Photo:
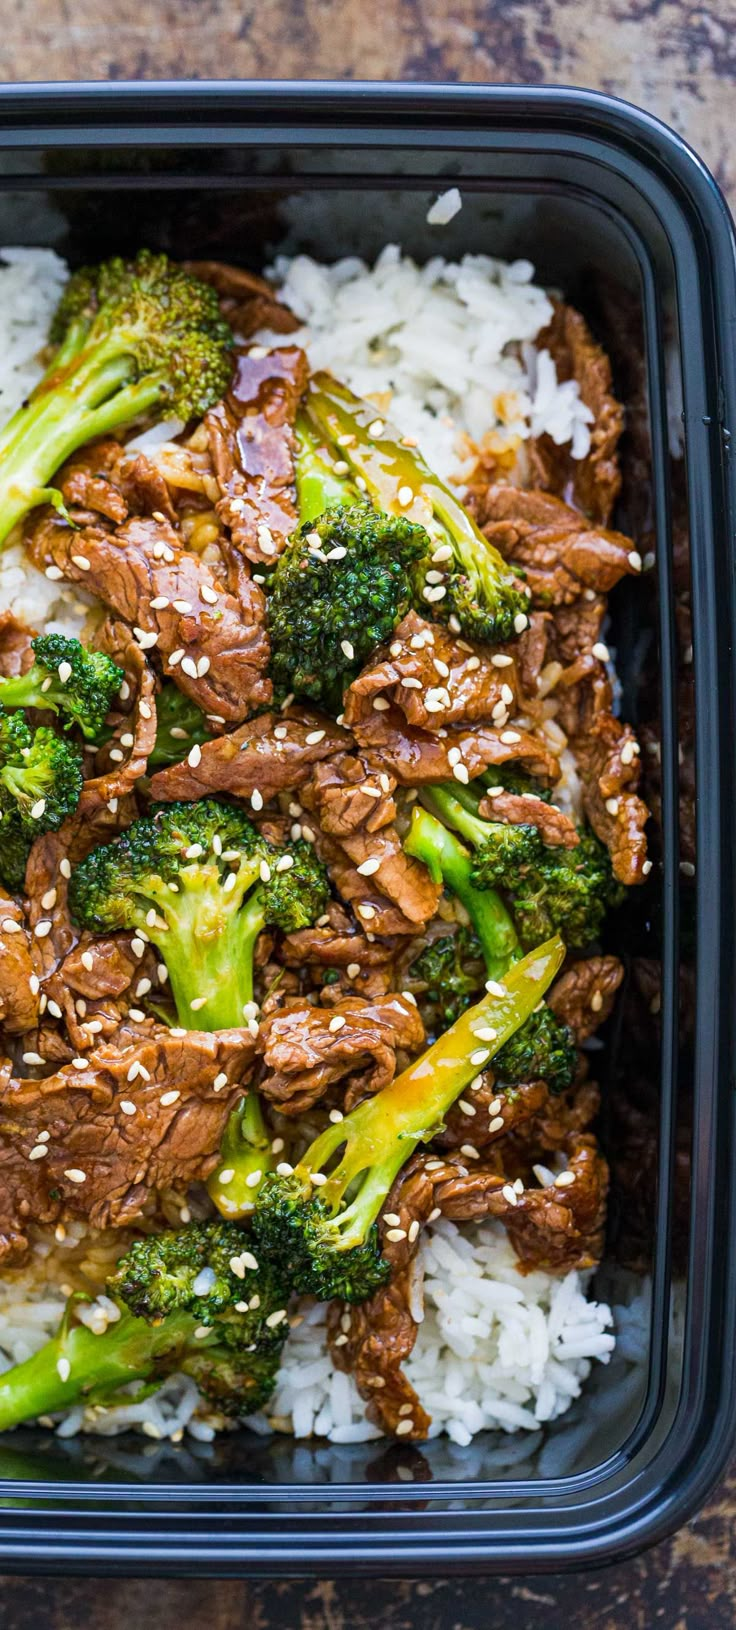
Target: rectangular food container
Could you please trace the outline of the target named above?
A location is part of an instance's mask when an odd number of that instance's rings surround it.
[[[0,1570],[216,1574],[537,1570],[609,1562],[665,1535],[698,1507],[727,1459],[736,1435],[736,1258],[734,1156],[734,522],[736,495],[728,445],[736,408],[734,240],[725,203],[704,167],[675,135],[640,111],[594,94],[561,89],[367,85],[177,84],[0,87],[0,243],[52,244],[75,263],[146,244],[196,258],[221,256],[259,269],[276,247],[305,248],[326,259],[356,251],[369,257],[393,239],[419,259],[477,251],[532,260],[538,281],[557,287],[581,308],[612,357],[618,393],[628,405],[623,497],[616,520],[657,565],[612,596],[612,631],[626,714],[644,731],[656,861],[650,883],[612,931],[612,944],[628,962],[627,988],[606,1037],[603,1138],[613,1163],[610,1238],[600,1289],[614,1303],[632,1283],[630,1261],[651,1275],[613,1365],[597,1368],[581,1401],[530,1444],[519,1436],[487,1435],[463,1450],[442,1438],[422,1447],[373,1442],[347,1448],[239,1433],[178,1449],[140,1439],[57,1439],[50,1432],[18,1431],[0,1443]],[[463,210],[440,233],[425,221],[433,197],[458,184]],[[682,605],[691,590],[694,635]],[[697,856],[691,829],[694,775]]]

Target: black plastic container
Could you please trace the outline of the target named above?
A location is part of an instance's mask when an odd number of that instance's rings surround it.
[[[462,1451],[443,1439],[421,1448],[371,1443],[347,1449],[239,1434],[177,1450],[137,1439],[59,1441],[48,1432],[15,1432],[0,1447],[0,1569],[197,1574],[370,1571],[530,1570],[608,1562],[664,1535],[698,1507],[724,1464],[736,1434],[736,1265],[734,1155],[734,520],[736,497],[728,444],[736,410],[734,241],[724,201],[699,161],[671,132],[639,111],[593,94],[560,89],[224,84],[0,87],[0,242],[53,243],[73,260],[148,243],[184,255],[221,255],[258,268],[276,247],[305,247],[326,258],[356,250],[369,256],[390,238],[418,257],[475,250],[531,258],[539,280],[557,286],[582,308],[613,357],[619,391],[630,406],[620,523],[656,552],[657,568],[612,598],[612,626],[627,713],[648,731],[659,816],[658,859],[648,890],[613,931],[630,966],[628,988],[607,1036],[608,1148],[614,1159],[610,1246],[602,1287],[615,1301],[633,1253],[652,1272],[639,1361],[596,1371],[582,1400],[530,1448],[517,1437],[488,1436]],[[463,211],[442,231],[426,226],[426,209],[437,191],[458,183]],[[689,825],[688,782],[694,753],[697,794],[697,869],[678,824]],[[645,1139],[649,1160],[617,1172],[617,1138]],[[692,664],[680,606],[691,577],[694,631]],[[684,425],[684,455],[672,457],[670,441]]]

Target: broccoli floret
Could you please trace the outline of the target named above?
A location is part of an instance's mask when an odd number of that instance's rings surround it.
[[[234,1417],[246,1417],[265,1403],[272,1390],[288,1325],[286,1310],[290,1287],[271,1262],[255,1268],[247,1237],[235,1225],[217,1220],[155,1235],[134,1243],[105,1286],[120,1315],[99,1335],[73,1317],[80,1298],[72,1298],[56,1335],[37,1354],[0,1376],[0,1431],[28,1419],[63,1410],[80,1401],[115,1404],[121,1387],[139,1383],[142,1396],[175,1370],[191,1375],[211,1403]]]
[[[32,645],[36,661],[24,675],[0,679],[0,704],[9,709],[32,707],[66,715],[68,725],[77,725],[87,739],[97,738],[124,677],[123,671],[105,654],[87,648],[78,640],[55,633],[34,638]]]
[[[514,879],[520,868],[530,865],[542,854],[544,847],[537,828],[527,823],[515,824],[484,819],[477,814],[478,800],[471,790],[458,784],[458,788],[440,785],[426,790],[425,803],[441,820],[458,832],[473,847],[472,882],[475,888],[491,889],[505,885],[508,878]]]
[[[479,785],[484,789],[500,786],[510,793],[521,795],[530,793],[546,803],[552,802],[552,790],[543,786],[512,763],[496,766],[483,772],[478,778]],[[460,791],[464,790],[461,786]]]
[[[0,817],[12,816],[16,832],[19,826],[30,841],[47,830],[56,830],[67,816],[77,808],[83,784],[82,757],[78,748],[45,726],[32,731],[22,713],[8,713],[0,706]]]
[[[374,1096],[363,1101],[337,1124],[330,1124],[305,1153],[293,1173],[270,1175],[261,1189],[252,1222],[254,1249],[276,1263],[294,1289],[324,1299],[338,1297],[351,1303],[364,1300],[386,1279],[389,1270],[380,1250],[376,1222],[397,1175],[419,1143],[429,1141],[442,1126],[445,1115],[482,1066],[507,1042],[536,1006],[564,959],[564,947],[557,937],[509,970],[503,994],[488,994],[464,1015],[415,1062]]]
[[[266,923],[289,931],[309,925],[323,911],[328,898],[327,876],[311,848],[300,840],[282,853],[266,842],[240,809],[210,797],[197,803],[173,803],[157,806],[111,843],[96,849],[73,871],[69,895],[72,914],[79,925],[99,934],[127,928],[141,931],[158,946],[166,965],[179,1023],[188,1028],[217,1029],[239,1026],[253,1012],[253,957],[257,938]]]
[[[557,928],[563,933],[570,949],[583,950],[599,937],[607,913],[623,902],[627,890],[614,877],[609,853],[587,824],[579,828],[579,845],[574,849],[567,849],[542,846],[539,856],[513,878],[503,880],[508,893],[521,944],[527,948]]]
[[[24,890],[26,869],[32,843],[32,839],[25,829],[16,808],[0,813],[0,880],[6,889],[14,893],[20,893]]]
[[[508,970],[521,954],[513,921],[500,894],[479,877],[470,852],[455,834],[444,826],[429,810],[415,806],[409,831],[403,845],[407,852],[424,862],[435,880],[444,884],[463,904],[482,948],[487,978],[492,981],[508,978]],[[530,1017],[515,1035],[504,1065],[509,1080],[544,1079],[554,1093],[572,1083],[577,1057],[571,1034],[546,1008]],[[451,794],[441,789],[433,789],[426,796],[444,810],[446,817],[459,811],[463,816],[467,813]]]
[[[173,682],[166,682],[156,698],[157,728],[155,744],[148,760],[148,771],[156,770],[181,761],[195,743],[201,745],[212,738],[213,732],[207,724],[205,715],[193,700],[180,691]]]
[[[573,1082],[577,1068],[578,1054],[574,1036],[569,1027],[558,1019],[546,1004],[530,1015],[526,1022],[498,1053],[494,1061],[494,1071],[497,1081],[504,1083],[526,1082],[541,1079],[545,1081],[551,1093],[556,1094],[566,1090]]]
[[[28,399],[11,418],[0,435],[0,543],[29,510],[48,501],[63,509],[61,495],[48,483],[63,462],[90,439],[116,431],[158,411],[186,420],[200,416],[225,392],[231,376],[232,333],[220,315],[216,291],[161,254],[141,250],[131,262],[116,258],[74,274],[52,320],[50,339],[56,350],[48,369]]]
[[[448,1028],[470,1004],[482,987],[485,977],[481,943],[472,929],[460,924],[454,932],[441,935],[428,945],[410,966],[411,980],[419,980],[427,986],[422,1000],[430,1004],[434,1026],[441,1030]]]
[[[528,626],[528,600],[499,553],[485,538],[455,493],[430,471],[418,451],[407,447],[400,434],[382,422],[373,405],[360,399],[326,373],[316,373],[310,382],[305,413],[317,436],[330,438],[354,479],[359,478],[369,499],[388,515],[405,514],[411,506],[431,537],[431,546],[421,564],[412,570],[416,606],[434,620],[448,622],[452,617],[465,637],[491,643],[507,641]]]
[[[267,617],[271,651],[271,672],[278,694],[292,693],[311,698],[334,714],[341,712],[344,690],[379,644],[389,637],[412,603],[411,566],[425,556],[430,542],[424,529],[402,516],[390,516],[376,510],[345,482],[333,477],[300,422],[297,467],[302,524],[279,559],[267,585]],[[342,503],[334,501],[341,485],[344,490]]]

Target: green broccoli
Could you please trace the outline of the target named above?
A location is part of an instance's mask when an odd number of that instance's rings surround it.
[[[282,852],[266,842],[240,809],[210,797],[195,804],[173,803],[157,806],[111,843],[96,849],[73,871],[69,888],[70,911],[78,924],[96,934],[131,928],[157,945],[167,969],[179,1025],[211,1031],[254,1022],[254,956],[257,939],[265,925],[288,932],[310,926],[323,911],[330,895],[326,873],[309,845],[299,840]],[[227,1127],[220,1162],[209,1181],[209,1192],[220,1210],[229,1216],[244,1215],[253,1205],[259,1180],[274,1161],[257,1093],[251,1089],[234,1110]]]
[[[411,964],[410,979],[422,982],[426,988],[423,998],[431,1007],[433,1027],[443,1030],[455,1022],[481,990],[486,977],[480,940],[473,930],[465,925],[458,925],[454,932],[443,934],[431,941]]]
[[[410,449],[395,430],[385,424],[373,405],[360,399],[326,373],[316,373],[310,382],[305,410],[316,437],[326,438],[339,449],[339,456],[373,504],[389,515],[403,515],[415,503],[432,544],[412,573],[416,606],[434,620],[443,621],[472,640],[493,643],[506,641],[528,626],[528,600],[497,550],[487,541],[453,490],[432,473],[416,449]]]
[[[88,740],[97,738],[123,681],[124,673],[107,655],[84,647],[79,640],[58,634],[46,634],[32,640],[35,662],[25,674],[0,679],[0,702],[6,709],[35,708],[66,715],[68,726],[76,725]]]
[[[119,1316],[100,1334],[73,1316],[85,1297],[71,1297],[58,1332],[37,1353],[0,1376],[0,1431],[40,1415],[62,1411],[79,1402],[113,1404],[126,1401],[119,1389],[138,1383],[137,1398],[156,1389],[167,1375],[177,1370],[193,1377],[210,1404],[234,1417],[245,1417],[264,1405],[273,1388],[283,1344],[289,1328],[286,1310],[290,1285],[272,1264],[256,1265],[246,1236],[236,1225],[217,1219],[135,1241],[105,1286]]]
[[[116,431],[158,411],[187,420],[199,417],[223,395],[231,376],[232,333],[220,315],[216,292],[162,254],[141,250],[131,262],[115,258],[72,275],[52,321],[50,340],[56,351],[42,379],[0,433],[0,544],[29,510],[47,501],[63,511],[61,495],[48,483],[64,461],[91,439]]]
[[[587,824],[580,827],[577,848],[546,845],[535,827],[489,821],[478,816],[478,799],[470,787],[439,787],[428,790],[425,801],[473,847],[472,884],[479,889],[499,888],[508,896],[521,945],[528,949],[556,930],[563,934],[569,949],[583,950],[598,938],[607,912],[622,902],[626,889],[614,879],[609,853]]]
[[[427,809],[415,805],[404,847],[409,854],[425,863],[435,881],[443,883],[461,902],[467,912],[483,953],[488,981],[508,980],[508,972],[521,954],[514,923],[500,894],[484,882],[479,882],[474,872],[473,858],[460,839]],[[562,1091],[572,1083],[577,1061],[577,1055],[571,1031],[545,1008],[521,1026],[510,1045],[499,1053],[496,1067],[504,1070],[504,1080],[511,1082],[543,1078],[552,1092]],[[436,800],[448,814],[455,802],[451,794]],[[441,789],[434,788],[429,796],[434,800]]]
[[[333,478],[300,421],[298,428],[297,482],[303,523],[279,559],[267,585],[267,619],[271,651],[271,672],[278,694],[293,693],[310,698],[334,714],[341,712],[344,690],[382,641],[389,637],[412,603],[411,566],[425,556],[430,543],[424,529],[402,516],[389,516],[374,509],[347,483]],[[334,501],[341,485],[344,490],[341,504]]]
[[[156,698],[157,720],[157,730],[154,748],[148,759],[149,772],[181,761],[195,743],[201,745],[212,738],[213,732],[207,724],[205,715],[193,700],[178,689],[174,682],[166,682]]]
[[[0,705],[0,820],[11,816],[16,832],[19,824],[26,837],[31,840],[46,831],[57,829],[66,817],[77,808],[83,785],[82,756],[78,748],[46,727],[31,729],[22,713],[8,713]]]
[[[14,893],[21,893],[24,889],[27,864],[33,839],[25,830],[17,810],[11,809],[0,815],[0,880],[5,888]]]
[[[389,1268],[380,1251],[376,1221],[398,1174],[419,1143],[427,1143],[440,1130],[446,1113],[474,1077],[530,1016],[564,959],[563,944],[557,936],[508,970],[503,994],[489,994],[469,1010],[417,1060],[374,1096],[364,1100],[343,1119],[328,1126],[308,1149],[293,1172],[283,1170],[265,1179],[251,1222],[256,1255],[264,1254],[279,1266],[293,1289],[325,1299],[337,1297],[349,1302],[364,1301],[388,1276]]]

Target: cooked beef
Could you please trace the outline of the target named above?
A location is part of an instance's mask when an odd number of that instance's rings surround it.
[[[13,898],[0,888],[0,1025],[8,1034],[20,1034],[32,1030],[38,1021],[39,1011],[39,981],[34,968],[33,943],[23,910]]]
[[[283,938],[279,950],[279,960],[289,968],[311,971],[318,984],[324,970],[334,982],[322,986],[322,1002],[341,1001],[346,994],[356,994],[371,999],[384,994],[397,984],[395,961],[401,948],[406,942],[396,937],[379,940],[372,936],[371,941],[360,931],[355,920],[334,900],[327,908],[328,922],[322,926],[298,931]]]
[[[199,761],[195,766],[188,761],[160,770],[151,780],[151,792],[156,801],[193,800],[212,793],[227,793],[236,797],[249,799],[258,791],[265,803],[279,792],[300,788],[309,777],[314,765],[350,745],[350,738],[347,732],[324,716],[301,708],[291,708],[286,713],[269,712],[258,715],[230,734],[218,737],[202,745]]]
[[[582,316],[573,308],[555,299],[551,323],[535,339],[537,351],[548,350],[556,364],[558,382],[576,379],[581,399],[594,415],[590,430],[590,450],[583,459],[572,459],[570,443],[558,448],[547,434],[528,442],[534,485],[574,503],[596,523],[607,525],[621,484],[617,449],[623,426],[623,410],[613,395],[610,363],[606,354],[594,340]]]
[[[542,607],[575,602],[585,586],[605,594],[625,575],[641,569],[632,541],[622,534],[590,526],[583,515],[549,493],[499,483],[490,487],[483,496],[479,510],[479,520],[486,537],[514,567],[523,571],[536,603]]]
[[[122,524],[131,514],[155,516],[158,511],[173,522],[175,513],[166,483],[160,471],[143,453],[127,454],[116,440],[110,438],[87,445],[64,466],[57,481],[67,506],[78,524],[86,519],[94,521],[100,516],[116,525]]]
[[[307,383],[308,374],[306,354],[295,346],[253,355],[249,350],[239,350],[233,382],[225,396],[206,416],[214,469],[222,496],[216,509],[230,532],[234,548],[252,562],[272,565],[297,525],[294,461],[294,425],[299,404]]]
[[[365,759],[345,753],[340,753],[317,766],[311,780],[311,803],[317,809],[322,830],[330,836],[341,839],[361,830],[372,833],[392,824],[396,815],[396,806],[393,798],[396,782],[386,772],[376,770]]]
[[[239,267],[212,260],[187,262],[188,269],[215,288],[220,298],[221,311],[239,338],[246,339],[260,329],[267,329],[280,333],[291,333],[301,325],[290,309],[279,301],[266,280]]]
[[[392,1080],[395,1072],[397,1050],[415,1054],[423,1045],[424,1031],[416,1006],[397,992],[369,1003],[358,997],[348,997],[332,1008],[320,1008],[302,1000],[283,1008],[261,1023],[260,1041],[267,1070],[259,1090],[285,1114],[294,1117],[313,1107],[336,1081],[347,1079],[345,1106],[349,1109],[358,1099],[375,1092]]]
[[[34,658],[31,642],[35,631],[16,617],[11,610],[0,611],[0,675],[5,679],[25,673],[33,664]]]
[[[373,761],[394,776],[399,785],[417,786],[452,780],[454,763],[464,763],[471,779],[490,767],[515,762],[545,784],[553,785],[560,777],[557,760],[542,737],[510,722],[502,727],[481,724],[474,726],[449,728],[441,736],[408,723],[401,708],[391,703],[387,710],[376,710],[367,696],[355,696],[346,707],[345,718],[360,746],[369,753]],[[460,759],[456,759],[454,749],[459,749]]]
[[[414,1263],[410,1260],[405,1266],[394,1269],[388,1282],[363,1304],[349,1307],[334,1301],[328,1309],[328,1327],[331,1353],[335,1367],[353,1375],[361,1396],[367,1401],[366,1416],[385,1431],[413,1441],[426,1439],[432,1421],[400,1367],[415,1345],[417,1327],[410,1310]]]
[[[380,892],[397,906],[409,923],[423,925],[435,914],[443,889],[431,879],[426,867],[405,853],[397,827],[383,822],[378,830],[370,823],[377,810],[377,802],[362,794],[360,806],[366,818],[366,826],[344,830],[338,839],[329,838],[330,845],[337,844],[361,877],[380,876]],[[337,824],[345,828],[349,819],[354,819],[358,813],[355,800],[354,766],[361,763],[343,754],[316,772],[310,784],[303,789],[302,800],[307,809],[316,811],[323,833],[330,831]],[[350,816],[346,811],[346,799],[341,795],[340,782],[350,804]],[[323,821],[323,807],[328,817]],[[339,813],[335,820],[336,802]]]
[[[623,979],[624,969],[618,958],[611,956],[594,956],[573,963],[560,977],[552,987],[547,998],[549,1006],[559,1019],[568,1025],[573,1032],[578,1046],[587,1040],[610,1015],[615,995]]]
[[[432,1141],[442,1150],[455,1150],[469,1159],[474,1160],[480,1150],[485,1150],[537,1114],[549,1100],[548,1085],[542,1080],[516,1084],[511,1091],[496,1083],[490,1070],[480,1076],[480,1086],[475,1090],[469,1089],[453,1106],[448,1114],[442,1132]]]
[[[486,796],[479,803],[479,814],[486,819],[514,824],[527,824],[537,828],[546,844],[556,847],[575,848],[580,841],[575,825],[570,816],[563,811],[531,793],[517,794],[502,790]]]
[[[341,844],[316,827],[314,833],[316,851],[328,870],[332,884],[342,900],[351,905],[366,933],[384,936],[412,936],[421,931],[424,923],[412,920],[377,886],[377,879],[361,874],[356,863],[349,858]],[[395,876],[402,880],[404,876],[400,863]],[[415,896],[413,910],[419,907],[419,897]]]
[[[583,806],[594,831],[610,850],[614,872],[619,881],[627,885],[643,882],[646,875],[647,847],[645,828],[649,813],[646,805],[637,794],[641,771],[639,747],[631,727],[609,713],[603,711],[595,719],[586,734],[575,738],[574,747],[583,784]]]
[[[261,589],[249,579],[243,582],[244,599],[237,600],[223,588],[218,572],[195,554],[182,548],[179,536],[165,519],[129,518],[114,534],[95,525],[73,530],[52,511],[44,510],[29,531],[29,550],[34,561],[43,571],[52,563],[65,577],[80,583],[133,627],[143,650],[155,648],[165,673],[206,712],[226,722],[240,723],[253,708],[271,699],[271,685],[266,673],[270,653],[265,628],[265,602]]]
[[[43,1080],[9,1080],[0,1091],[0,1255],[20,1259],[26,1250],[28,1225],[81,1217],[95,1228],[130,1225],[151,1209],[158,1189],[205,1179],[215,1164],[226,1119],[253,1059],[254,1042],[247,1030],[181,1034],[160,1027],[153,1036],[141,1038],[133,1031],[92,1051],[78,1069],[75,1061]],[[217,1090],[214,1083],[220,1074],[227,1076],[227,1087]]]
[[[440,1178],[435,1187],[435,1202],[443,1215],[457,1222],[493,1217],[502,1221],[523,1268],[531,1272],[538,1268],[557,1273],[594,1266],[602,1255],[608,1170],[594,1137],[575,1133],[567,1141],[567,1170],[549,1187],[525,1188],[520,1178],[512,1185],[503,1174],[477,1166],[464,1173],[459,1169],[449,1180]]]
[[[476,648],[411,611],[397,627],[387,650],[384,646],[348,689],[345,708],[346,723],[350,725],[354,717],[362,718],[368,705],[375,707],[374,697],[399,707],[408,723],[434,733],[449,725],[482,721],[506,723],[516,703],[518,690],[514,658],[508,653],[490,653],[482,647]],[[494,655],[501,655],[502,665],[494,664]]]

